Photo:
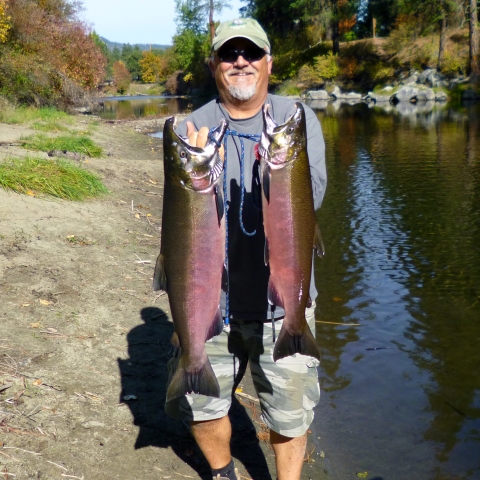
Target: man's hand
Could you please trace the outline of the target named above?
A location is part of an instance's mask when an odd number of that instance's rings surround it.
[[[199,131],[196,131],[195,127],[192,122],[188,121],[186,122],[187,130],[187,135],[189,144],[196,147],[204,148],[206,144],[208,139],[209,131],[208,127],[201,127]],[[223,144],[219,150],[219,154],[222,160],[224,159],[224,149]]]

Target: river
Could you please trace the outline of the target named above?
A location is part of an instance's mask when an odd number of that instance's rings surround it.
[[[322,354],[320,376],[322,395],[312,427],[311,442],[316,447],[310,456],[317,461],[307,470],[312,478],[322,478],[324,468],[339,480],[366,478],[373,480],[480,480],[480,105],[455,107],[439,105],[370,108],[366,104],[348,105],[311,103],[323,127],[327,150],[328,186],[323,205],[318,214],[326,247],[326,258],[316,261],[317,299],[317,338]],[[186,106],[175,105],[173,113],[195,106],[189,101]]]

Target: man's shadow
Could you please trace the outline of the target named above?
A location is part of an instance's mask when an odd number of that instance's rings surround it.
[[[210,467],[190,433],[188,425],[173,419],[164,412],[168,374],[167,363],[173,353],[173,348],[170,342],[173,332],[173,326],[165,312],[155,307],[148,307],[141,310],[140,314],[144,324],[135,327],[127,334],[129,359],[118,359],[121,381],[120,401],[127,404],[133,416],[134,424],[140,428],[135,445],[136,450],[150,445],[162,448],[171,447],[177,456],[197,472],[202,479],[211,480]],[[260,447],[255,428],[244,408],[234,397],[229,415],[232,423],[232,455],[241,461],[252,478],[271,479],[264,455]]]

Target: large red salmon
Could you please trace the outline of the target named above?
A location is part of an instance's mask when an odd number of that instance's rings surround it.
[[[212,132],[204,149],[191,146],[174,131],[176,120],[172,117],[166,121],[163,133],[164,155],[164,174],[165,178],[162,223],[161,247],[155,268],[153,289],[167,291],[175,331],[173,341],[182,348],[178,366],[170,381],[167,391],[167,400],[184,396],[187,392],[219,397],[219,386],[205,350],[205,341],[220,333],[223,327],[222,315],[219,307],[225,259],[225,222],[220,181],[223,165],[218,150],[228,125],[225,120]]]
[[[306,321],[305,310],[310,303],[309,289],[311,280],[312,254],[315,244],[320,245],[319,233],[315,218],[313,195],[307,149],[305,113],[303,106],[296,102],[296,112],[282,125],[277,125],[269,113],[268,106],[264,107],[264,121],[265,125],[260,146],[261,158],[262,205],[266,240],[265,253],[265,262],[270,266],[270,276],[268,288],[268,300],[271,305],[281,306],[285,311],[285,318],[274,348],[273,357],[274,361],[298,353],[311,356],[320,359],[320,353],[314,337]]]

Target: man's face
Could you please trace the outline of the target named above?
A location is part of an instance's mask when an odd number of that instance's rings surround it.
[[[268,77],[271,73],[272,63],[271,58],[267,55],[260,56],[261,49],[252,42],[246,39],[238,37],[230,40],[223,45],[216,53],[210,65],[210,67],[215,78],[220,97],[224,100],[229,100],[235,103],[246,101],[258,98],[263,100],[267,93],[268,85]],[[237,56],[235,50],[240,53],[243,50],[245,54]]]

